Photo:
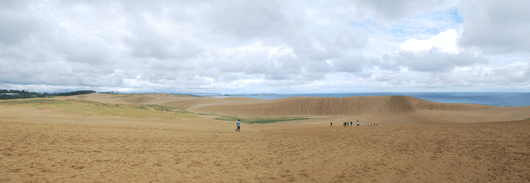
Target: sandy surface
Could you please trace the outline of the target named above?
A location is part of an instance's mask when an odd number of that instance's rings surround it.
[[[311,120],[268,124],[242,125],[241,133],[235,133],[235,124],[216,121],[205,117],[172,120],[80,115],[62,111],[0,105],[0,182],[214,182],[489,182],[530,182],[530,121],[523,120],[530,117],[529,107],[508,108],[459,104],[438,104],[408,97],[342,98],[328,100],[320,98],[299,98],[268,101],[235,98],[217,99],[167,95],[162,94],[133,96],[92,94],[82,97],[65,97],[56,99],[80,99],[109,103],[170,105],[188,110],[252,116],[267,115],[306,116]],[[342,127],[339,122],[357,119],[367,123],[379,122],[380,126]],[[329,127],[329,121],[334,121],[333,127]]]

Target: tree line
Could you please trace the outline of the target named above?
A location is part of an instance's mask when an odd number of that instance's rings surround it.
[[[12,99],[33,98],[41,98],[45,97],[64,96],[69,96],[86,94],[95,93],[95,91],[89,90],[83,90],[70,92],[58,93],[43,93],[31,92],[24,90],[0,90],[0,100],[5,99]]]

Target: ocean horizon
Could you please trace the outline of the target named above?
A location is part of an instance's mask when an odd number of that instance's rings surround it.
[[[370,93],[318,93],[288,94],[268,93],[246,94],[192,94],[198,96],[218,98],[234,97],[253,98],[267,100],[272,100],[291,97],[326,97],[330,98],[345,97],[368,96],[408,96],[429,101],[443,103],[460,103],[471,104],[486,105],[508,107],[530,106],[530,92],[376,92]]]

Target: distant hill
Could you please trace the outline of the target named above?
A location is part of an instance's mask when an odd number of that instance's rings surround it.
[[[0,100],[13,99],[34,98],[52,97],[57,96],[69,96],[86,94],[95,93],[95,91],[89,90],[83,90],[70,92],[60,93],[43,93],[31,92],[24,90],[0,90]]]

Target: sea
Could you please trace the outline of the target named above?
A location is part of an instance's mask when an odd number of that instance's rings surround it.
[[[335,93],[293,94],[196,94],[194,95],[217,98],[236,97],[252,98],[270,100],[292,97],[344,97],[367,96],[408,96],[425,100],[442,103],[460,103],[473,104],[497,106],[509,107],[530,106],[530,93],[500,92],[398,92],[394,93]]]

